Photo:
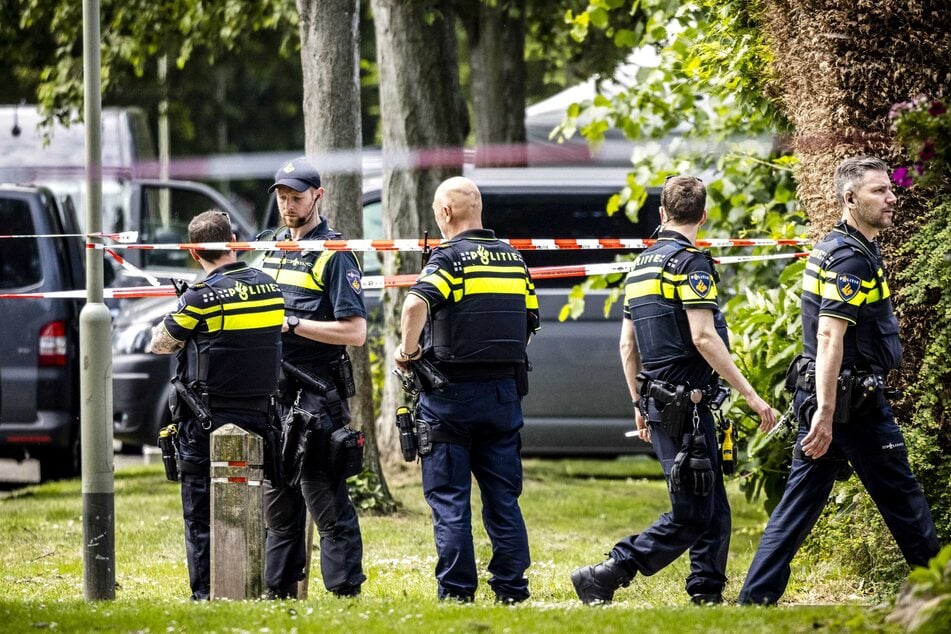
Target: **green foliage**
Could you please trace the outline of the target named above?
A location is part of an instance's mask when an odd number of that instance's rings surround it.
[[[918,595],[928,595],[932,596],[943,595],[951,595],[951,543],[942,549],[937,556],[931,559],[927,567],[917,567],[912,570],[907,579],[912,592]]]
[[[787,266],[778,277],[778,283],[755,288],[733,298],[728,305],[732,353],[738,367],[760,395],[779,411],[785,411],[790,406],[791,396],[783,387],[786,369],[801,349],[801,331],[800,308],[801,282],[805,264],[802,259]],[[758,422],[744,401],[736,398],[727,414],[734,423],[738,436],[740,487],[751,501],[763,496],[766,511],[770,513],[782,496],[791,462],[791,451],[797,425],[793,418],[771,434],[758,433]]]
[[[912,424],[905,431],[912,466],[929,499],[941,539],[948,541],[951,537],[951,489],[947,486],[951,479],[951,461],[946,460],[951,451],[951,366],[948,362],[948,351],[951,346],[951,266],[947,254],[951,238],[951,200],[944,199],[931,210],[927,221],[903,247],[902,253],[913,259],[897,276],[904,284],[901,293],[903,311],[926,310],[935,316],[927,333],[927,344],[913,383],[907,387],[907,396],[915,405]]]
[[[895,104],[889,113],[896,144],[904,148],[912,159],[914,165],[894,169],[893,178],[899,185],[907,187],[917,182],[922,187],[951,187],[951,115],[944,101],[920,96],[910,101]]]
[[[384,493],[380,480],[376,473],[368,469],[364,469],[361,473],[348,479],[347,484],[351,498],[356,508],[360,511],[386,514],[395,512],[397,508],[396,502]]]

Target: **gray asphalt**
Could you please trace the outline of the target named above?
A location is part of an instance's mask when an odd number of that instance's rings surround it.
[[[39,463],[35,460],[27,460],[22,462],[6,459],[0,459],[0,498],[7,496],[12,491],[27,485],[39,482],[40,478]],[[114,453],[114,465],[116,470],[148,463],[161,462],[161,455],[156,453],[158,448],[149,447],[146,454],[131,455],[118,452]]]

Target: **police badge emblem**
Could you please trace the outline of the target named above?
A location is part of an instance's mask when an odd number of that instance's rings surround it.
[[[861,280],[855,275],[842,273],[836,276],[836,287],[840,298],[844,301],[848,302],[853,299],[861,287]]]
[[[362,292],[361,278],[359,271],[353,269],[349,269],[346,273],[347,279],[350,285],[353,289],[358,294]]]
[[[706,298],[713,287],[713,285],[710,274],[704,271],[699,271],[688,274],[688,283],[690,287],[699,298]]]

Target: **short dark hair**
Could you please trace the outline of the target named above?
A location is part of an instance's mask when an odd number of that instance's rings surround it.
[[[866,173],[872,171],[883,171],[888,173],[889,169],[884,160],[873,156],[857,156],[844,159],[836,168],[834,179],[834,183],[836,194],[840,207],[845,206],[845,191],[851,191],[863,181]]]
[[[188,239],[190,243],[213,242],[229,242],[233,234],[230,218],[227,213],[216,209],[212,209],[196,215],[188,225]],[[208,262],[213,262],[230,252],[226,250],[196,250],[196,254],[202,259]]]
[[[661,205],[665,210],[669,219],[677,223],[686,224],[699,223],[704,214],[706,199],[706,191],[703,182],[698,178],[692,176],[676,175],[668,178],[664,185],[661,196]]]

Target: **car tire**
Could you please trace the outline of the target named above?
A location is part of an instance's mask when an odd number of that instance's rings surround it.
[[[73,478],[79,475],[81,471],[81,443],[79,434],[74,432],[66,448],[50,448],[45,450],[37,456],[40,463],[40,481],[60,480]]]

